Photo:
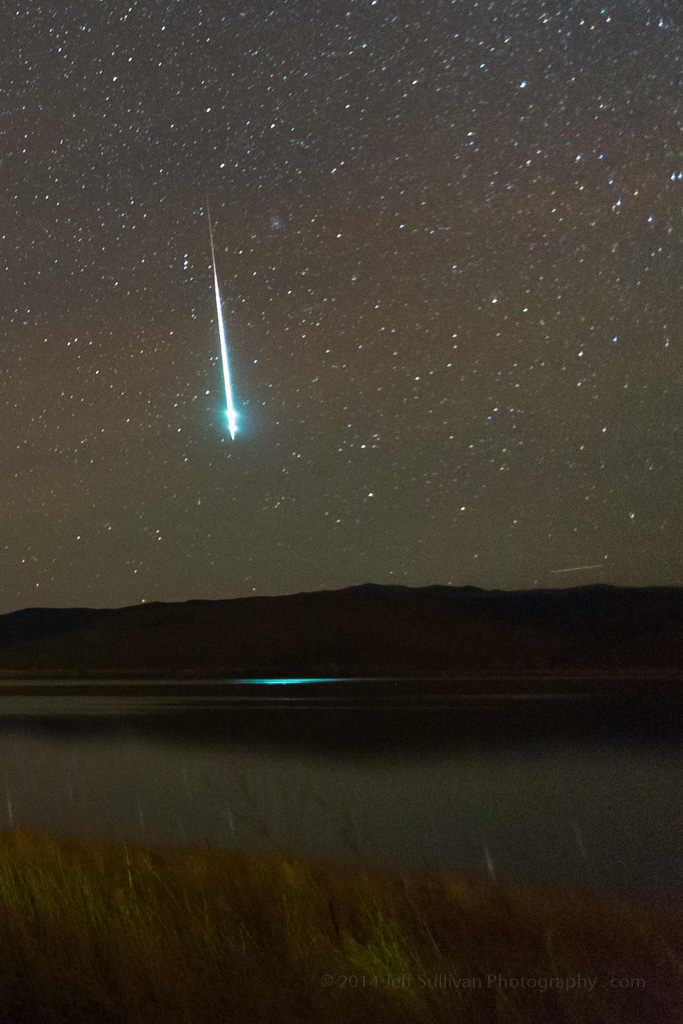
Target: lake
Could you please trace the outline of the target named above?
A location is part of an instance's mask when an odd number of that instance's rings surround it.
[[[608,897],[671,898],[682,892],[683,862],[681,843],[683,736],[680,699],[675,695],[643,696],[642,687],[619,684],[619,696],[603,681],[555,681],[534,689],[482,680],[457,694],[448,680],[397,681],[77,682],[0,683],[0,828],[24,824],[65,834],[94,834],[106,839],[209,843],[248,851],[279,850],[292,854],[493,878],[502,884],[594,891]]]

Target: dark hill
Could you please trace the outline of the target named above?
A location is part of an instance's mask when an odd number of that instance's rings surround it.
[[[679,672],[683,663],[683,589],[593,586],[570,589],[508,592],[437,586],[418,589],[396,586],[367,585],[336,591],[218,601],[148,604],[112,610],[31,608],[0,617],[0,673],[41,676],[99,674],[216,677],[323,676],[451,676]]]

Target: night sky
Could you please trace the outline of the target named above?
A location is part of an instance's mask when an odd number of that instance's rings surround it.
[[[586,584],[682,584],[681,431],[683,13],[675,3],[621,0],[617,3],[276,0],[262,2],[16,2],[3,13],[0,48],[1,354],[0,612],[32,605],[118,606],[146,601],[276,594],[372,582],[518,588]],[[206,207],[209,197],[238,421],[234,442],[228,432]]]

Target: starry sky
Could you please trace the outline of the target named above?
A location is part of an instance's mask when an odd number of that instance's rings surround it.
[[[682,584],[681,431],[683,10],[665,0],[456,2],[444,0],[255,0],[251,3],[143,0],[16,1],[4,15],[0,47],[1,351],[0,612],[33,605],[112,607],[149,601],[278,594],[371,582],[517,588],[586,584]],[[238,424],[234,442],[227,431],[206,199],[210,204]]]

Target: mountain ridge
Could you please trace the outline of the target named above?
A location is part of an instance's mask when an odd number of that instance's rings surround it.
[[[683,587],[626,588],[602,584],[562,589],[510,591],[436,585],[418,588],[368,583],[338,590],[326,590],[273,597],[259,596],[211,601],[153,602],[119,608],[27,608],[0,616],[0,675],[49,675],[105,673],[236,677],[345,675],[416,676],[523,673],[679,671],[683,665]]]

